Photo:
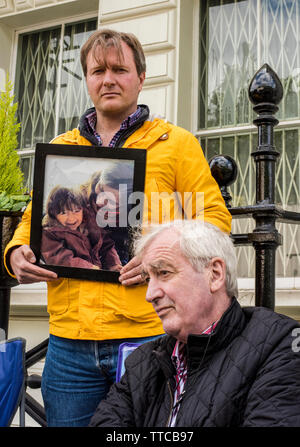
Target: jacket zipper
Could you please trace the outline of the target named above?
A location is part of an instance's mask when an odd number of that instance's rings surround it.
[[[170,396],[171,402],[170,408],[170,412],[167,420],[166,427],[169,427],[170,422],[172,415],[174,402],[174,398],[171,388],[170,383],[169,379],[167,383]]]
[[[137,130],[144,124],[145,120],[144,118],[143,120],[139,120],[131,127],[125,130],[119,137],[115,143],[115,146],[113,147],[123,147],[128,138]]]

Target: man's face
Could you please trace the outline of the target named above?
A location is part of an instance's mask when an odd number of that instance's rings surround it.
[[[186,343],[189,334],[200,334],[214,321],[211,321],[214,303],[210,288],[210,268],[205,269],[202,273],[196,272],[190,263],[181,253],[178,240],[178,234],[172,229],[164,231],[153,240],[145,250],[143,255],[142,262],[144,274],[148,282],[148,287],[146,296],[146,300],[152,303],[154,309],[162,322],[165,332],[175,337]]]
[[[135,64],[133,53],[130,47],[122,41],[121,45],[123,54],[121,60],[117,49],[111,45],[104,54],[100,46],[97,50],[96,59],[93,55],[91,50],[87,57],[87,69],[86,80],[88,92],[95,107],[98,115],[105,117],[115,117],[124,119],[136,110],[137,106],[138,95],[142,88],[145,77],[145,73],[138,75]]]

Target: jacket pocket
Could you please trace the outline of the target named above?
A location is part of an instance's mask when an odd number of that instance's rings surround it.
[[[147,285],[136,285],[138,286],[121,287],[122,301],[124,305],[123,308],[124,315],[127,319],[132,320],[139,323],[145,323],[151,321],[153,322],[157,317],[152,305],[146,301],[146,295]]]
[[[70,288],[69,285],[69,279],[63,278],[54,282],[48,283],[48,313],[51,315],[59,315],[64,313],[68,310],[69,306],[69,292]]]

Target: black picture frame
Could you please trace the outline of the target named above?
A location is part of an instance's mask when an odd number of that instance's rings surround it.
[[[47,201],[53,202],[53,191],[63,187],[78,191],[85,191],[85,198],[93,202],[96,196],[92,199],[93,190],[96,184],[92,186],[91,181],[92,176],[96,178],[99,172],[108,171],[112,166],[117,167],[117,172],[127,170],[132,174],[132,180],[126,185],[125,192],[138,193],[140,198],[139,211],[139,218],[134,225],[127,218],[126,226],[116,223],[113,228],[109,226],[99,229],[106,241],[112,239],[122,266],[132,257],[130,250],[133,227],[142,222],[143,196],[145,180],[146,156],[146,149],[113,148],[89,146],[37,143],[36,148],[34,169],[30,245],[36,257],[36,264],[46,269],[56,272],[58,277],[73,278],[95,281],[105,281],[118,283],[119,271],[114,271],[102,263],[100,268],[82,266],[80,260],[78,266],[70,265],[73,261],[66,261],[63,249],[69,250],[71,245],[66,244],[64,237],[73,237],[74,228],[66,227],[59,222],[58,227],[53,226],[53,219],[50,215],[50,205],[48,204],[49,216],[46,212]],[[95,222],[90,217],[95,203],[87,205],[89,214],[85,222],[87,226],[83,232],[89,240],[93,238],[98,240],[98,230],[94,224],[96,222],[99,227],[96,213]],[[106,249],[106,259],[115,259],[111,255],[111,249]],[[129,213],[133,205],[127,203],[125,212]],[[71,243],[72,247],[77,246],[77,242]],[[55,238],[49,243],[49,238]],[[95,250],[101,254],[101,250]],[[88,213],[85,208],[84,213]],[[106,246],[111,246],[109,242]],[[55,245],[59,243],[59,248]]]

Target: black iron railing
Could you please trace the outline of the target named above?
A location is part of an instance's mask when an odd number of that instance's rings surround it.
[[[227,188],[237,179],[237,169],[235,161],[231,157],[224,155],[216,155],[210,162],[212,174],[218,183],[227,206],[234,219],[249,217],[253,218],[256,224],[253,232],[245,234],[232,234],[235,245],[252,245],[256,253],[255,288],[255,305],[275,309],[275,261],[276,249],[282,242],[282,238],[276,228],[276,222],[300,224],[300,213],[287,211],[275,205],[275,172],[277,160],[280,154],[276,150],[273,142],[274,136],[274,127],[278,122],[274,115],[282,98],[283,91],[281,83],[275,72],[266,63],[254,76],[249,87],[249,97],[258,115],[254,122],[258,129],[258,144],[256,150],[251,154],[254,158],[256,166],[256,204],[240,207],[230,207],[231,198]],[[0,328],[5,328],[7,334],[9,310],[10,288],[15,285],[13,281],[7,279],[0,288]],[[45,412],[42,406],[26,393],[25,410],[40,426],[46,426]],[[26,353],[26,369],[41,360],[47,354],[48,339]],[[26,385],[32,388],[40,388],[41,379],[38,375],[27,376]]]
[[[0,334],[2,338],[7,338],[9,320],[10,306],[10,302],[11,288],[18,285],[18,281],[8,275],[5,269],[2,257],[5,246],[9,241],[6,234],[8,219],[9,221],[10,228],[8,232],[10,236],[12,235],[23,213],[19,212],[0,211],[0,279],[0,324],[1,334]]]
[[[277,247],[282,244],[282,237],[276,229],[276,222],[280,222],[296,224],[300,224],[300,213],[287,211],[275,205],[275,178],[276,164],[279,154],[274,145],[274,128],[279,122],[273,115],[278,111],[278,107],[283,95],[283,90],[281,82],[277,75],[266,63],[254,76],[249,87],[249,98],[254,105],[253,110],[258,113],[254,123],[258,129],[258,144],[256,150],[251,154],[255,160],[256,170],[256,204],[243,207],[230,207],[231,198],[227,188],[236,180],[237,172],[235,161],[227,156],[218,155],[210,161],[211,172],[218,183],[227,206],[234,218],[252,217],[256,224],[253,232],[246,234],[231,234],[236,245],[253,245],[255,252],[255,305],[275,309],[275,260]]]

